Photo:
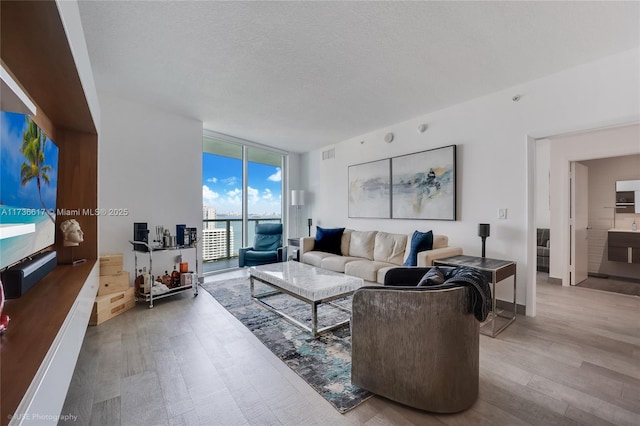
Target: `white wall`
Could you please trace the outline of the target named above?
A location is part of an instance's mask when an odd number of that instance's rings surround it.
[[[133,222],[148,222],[151,237],[155,235],[155,225],[164,225],[175,235],[175,224],[182,224],[202,230],[202,145],[203,129],[200,121],[175,115],[153,107],[136,103],[99,92],[101,108],[101,133],[99,139],[99,209],[128,209],[128,216],[100,216],[99,221],[99,253],[125,252],[125,269],[133,272],[133,260],[132,247],[128,242],[133,236]],[[173,268],[177,252],[154,255],[154,274]],[[194,270],[195,250],[184,250],[184,258]]]
[[[343,141],[327,141],[327,147],[305,154],[303,169],[305,186],[315,194],[311,214],[321,226],[345,226],[360,230],[376,229],[394,232],[409,232],[418,229],[449,235],[451,245],[462,247],[466,254],[480,255],[481,244],[476,225],[481,222],[492,223],[491,235],[487,240],[487,256],[518,261],[517,303],[525,304],[528,285],[532,285],[535,274],[529,271],[527,257],[529,248],[528,215],[535,214],[527,208],[529,193],[535,190],[528,185],[528,167],[536,161],[528,157],[528,137],[539,139],[552,135],[638,121],[640,114],[638,77],[640,73],[638,48],[497,93]],[[458,221],[429,221],[347,218],[347,173],[349,165],[455,144],[458,149]],[[335,159],[322,161],[322,151],[335,146]],[[507,220],[497,220],[497,208],[508,208]],[[384,142],[384,134],[393,131],[396,137],[392,144]],[[430,128],[421,135],[415,130],[423,122]],[[522,95],[518,103],[511,101],[515,94]]]
[[[536,173],[535,180],[536,202],[536,211],[535,218],[536,228],[550,228],[550,195],[549,191],[550,187],[550,140],[547,139],[537,140],[535,147],[536,159]]]

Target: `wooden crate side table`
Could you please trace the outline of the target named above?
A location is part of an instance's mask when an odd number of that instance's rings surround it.
[[[434,260],[434,265],[451,266],[465,266],[480,270],[488,277],[492,294],[492,308],[486,321],[480,325],[480,332],[491,337],[495,337],[508,326],[516,320],[516,262],[511,261],[463,255],[459,255],[437,260]],[[513,275],[513,291],[512,312],[508,315],[506,309],[498,310],[496,304],[496,287],[498,283],[503,281]],[[499,318],[503,319],[502,324],[497,325]]]

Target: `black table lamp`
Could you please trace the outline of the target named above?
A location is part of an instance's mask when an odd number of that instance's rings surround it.
[[[310,238],[310,234],[312,225],[312,219],[310,218],[308,218],[308,222],[309,234],[308,234]]]
[[[485,255],[485,246],[486,238],[490,236],[490,224],[479,224],[478,227],[478,236],[480,236],[482,240],[482,256],[484,259]]]

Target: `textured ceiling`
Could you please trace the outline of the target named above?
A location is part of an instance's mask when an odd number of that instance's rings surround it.
[[[639,46],[640,2],[184,2],[79,1],[80,11],[97,88],[204,121],[204,128],[295,152],[305,152],[594,60]]]

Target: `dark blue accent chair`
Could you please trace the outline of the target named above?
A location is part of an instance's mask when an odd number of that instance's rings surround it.
[[[238,267],[250,266],[254,266],[285,261],[287,256],[286,251],[286,247],[283,247],[282,240],[283,226],[279,223],[264,223],[260,224],[256,224],[254,244],[252,247],[245,247],[239,249]]]

